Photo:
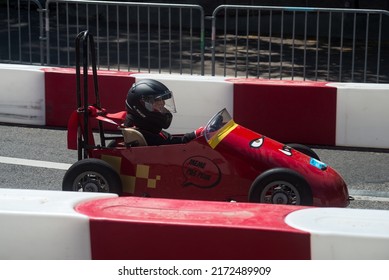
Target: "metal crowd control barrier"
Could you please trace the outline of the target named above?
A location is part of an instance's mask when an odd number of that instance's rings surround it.
[[[389,12],[377,10],[335,9],[291,7],[237,6],[223,5],[216,8],[213,14],[212,55],[212,75],[221,75],[289,79],[340,81],[378,82],[388,82],[388,77],[383,68],[384,64],[389,62],[388,51],[388,41],[383,46],[384,40],[389,38],[389,32],[383,33],[384,16],[388,24]]]
[[[204,39],[203,9],[197,5],[141,3],[96,1],[47,0],[46,5],[47,64],[52,65],[64,65],[69,66],[73,64],[73,56],[72,43],[76,34],[85,28],[95,35],[95,42],[97,46],[97,62],[98,68],[125,70],[169,72],[195,74],[203,75]]]
[[[44,41],[42,40],[44,37],[44,11],[41,2],[38,0],[19,0],[15,1],[7,0],[0,0],[0,57],[0,62],[5,63],[44,64]]]
[[[0,62],[48,65],[53,66],[74,66],[75,56],[74,39],[81,30],[89,30],[95,36],[98,69],[119,70],[141,72],[191,74],[295,80],[310,80],[344,82],[364,82],[389,83],[389,31],[382,27],[389,24],[389,11],[378,10],[341,9],[223,5],[216,8],[210,16],[205,16],[203,8],[197,5],[128,2],[120,1],[42,0],[0,0],[0,17],[6,20],[0,22],[0,39],[3,43],[0,47]]]

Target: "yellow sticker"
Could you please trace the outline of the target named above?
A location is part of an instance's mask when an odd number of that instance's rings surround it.
[[[218,144],[234,129],[238,126],[233,120],[230,120],[225,126],[214,135],[208,141],[209,144],[214,150]]]
[[[118,174],[120,173],[121,163],[121,157],[116,156],[102,155],[101,159],[105,161],[106,162],[111,165]]]
[[[136,171],[136,177],[138,178],[142,178],[147,179],[149,176],[149,166],[145,165],[143,165],[139,164],[138,166],[137,164]]]

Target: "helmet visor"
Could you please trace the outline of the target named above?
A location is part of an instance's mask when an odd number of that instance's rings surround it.
[[[143,97],[143,99],[144,105],[147,110],[151,112],[157,112],[164,113],[169,112],[174,113],[178,112],[176,110],[173,94],[171,91],[165,91],[163,94],[155,96],[147,96]]]

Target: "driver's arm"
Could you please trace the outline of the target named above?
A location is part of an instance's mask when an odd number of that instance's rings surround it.
[[[185,134],[182,139],[182,142],[185,143],[189,142],[202,135],[203,133],[204,127],[201,127],[197,129],[196,130]]]

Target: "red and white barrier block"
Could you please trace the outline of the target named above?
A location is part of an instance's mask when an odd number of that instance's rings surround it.
[[[130,197],[120,197],[110,194],[0,189],[0,259],[112,259],[173,260],[177,259],[206,260],[214,259],[225,260],[254,260],[258,259],[277,260],[324,259],[389,259],[389,211],[334,208],[321,208],[245,203],[214,202]]]
[[[174,93],[178,111],[169,129],[170,133],[185,133],[204,125],[212,115],[223,108],[227,108],[237,123],[281,142],[314,145],[340,146],[374,148],[389,148],[389,122],[385,121],[389,118],[389,110],[385,107],[389,102],[389,84],[374,84],[334,83],[307,81],[270,80],[250,78],[209,77],[203,76],[154,74],[150,73],[135,73],[120,71],[98,71],[99,91],[102,106],[109,112],[125,111],[124,101],[128,91],[134,82],[147,78],[159,80],[168,86]],[[66,127],[69,117],[75,109],[76,74],[73,68],[38,68],[34,66],[16,66],[0,63],[0,73],[3,78],[0,83],[0,122]],[[89,96],[93,104],[93,80],[90,72]]]

